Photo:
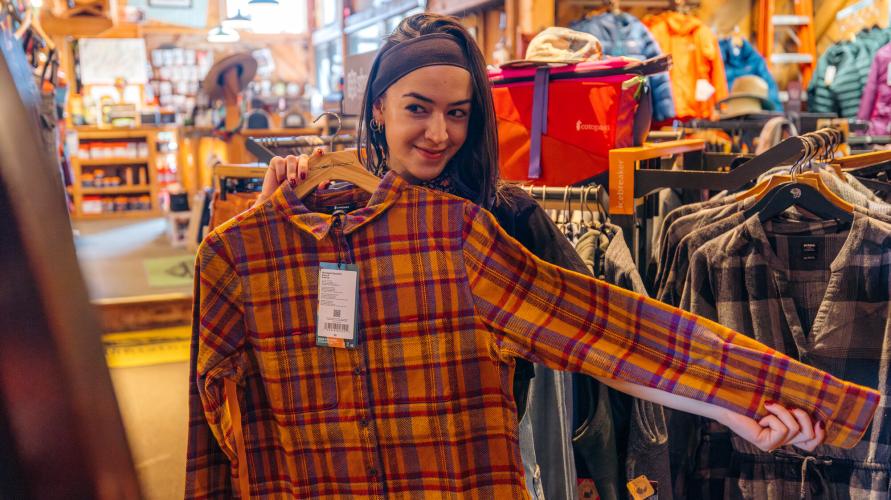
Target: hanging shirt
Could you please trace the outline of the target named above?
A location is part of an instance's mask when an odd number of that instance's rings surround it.
[[[801,408],[827,424],[827,444],[852,448],[862,436],[878,404],[878,394],[797,362],[716,323],[539,260],[504,233],[491,214],[463,199],[411,185],[390,171],[365,206],[338,217],[309,211],[286,183],[267,201],[217,228],[202,242],[196,262],[195,310],[190,375],[190,415],[186,497],[235,497],[238,469],[246,469],[251,495],[264,498],[338,496],[461,496],[471,498],[527,498],[517,440],[516,410],[511,393],[513,359],[521,357],[553,368],[621,379],[708,402],[758,419],[766,415],[765,402],[771,400]],[[353,262],[357,267],[359,333],[355,350],[316,346],[319,263]],[[234,426],[229,407],[238,407],[242,418]],[[237,385],[236,391],[226,391],[227,379]]]
[[[891,225],[856,211],[850,230],[838,232],[833,222],[760,222],[754,215],[737,228],[705,244],[692,255],[689,280],[682,306],[746,333],[780,351],[833,374],[879,390],[883,395],[883,403],[872,421],[866,439],[848,451],[821,445],[812,453],[803,453],[790,447],[773,454],[764,453],[713,423],[706,430],[698,483],[709,489],[702,491],[702,497],[768,499],[797,497],[844,498],[888,498],[891,475],[891,370]]]

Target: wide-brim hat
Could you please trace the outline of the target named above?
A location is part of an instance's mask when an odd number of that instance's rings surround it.
[[[237,53],[225,57],[216,62],[211,68],[206,75],[202,85],[202,90],[212,99],[222,98],[224,94],[224,84],[223,79],[227,70],[234,67],[238,69],[239,90],[244,90],[256,75],[258,64],[255,58],[249,53]]]
[[[511,61],[501,65],[501,68],[518,68],[544,66],[556,66],[581,63],[602,58],[603,48],[598,38],[591,34],[561,27],[549,27],[534,37],[527,48],[524,59]]]
[[[731,118],[750,115],[772,115],[776,108],[774,102],[769,99],[769,88],[766,80],[754,75],[745,75],[734,80],[729,96],[717,103],[718,115],[722,118]]]

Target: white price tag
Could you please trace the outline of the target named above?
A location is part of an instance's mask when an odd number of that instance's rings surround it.
[[[716,89],[714,87],[708,80],[702,79],[698,79],[696,82],[695,93],[695,97],[696,101],[701,102],[706,102],[714,94]]]
[[[356,328],[358,316],[358,273],[356,265],[325,263],[320,263],[317,320],[317,346],[329,347],[350,348],[356,347]]]
[[[835,78],[837,73],[837,67],[833,65],[828,66],[824,75],[824,85],[829,86],[831,85]]]

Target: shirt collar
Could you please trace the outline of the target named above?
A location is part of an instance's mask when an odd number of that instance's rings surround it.
[[[328,233],[335,218],[331,215],[311,211],[296,194],[293,188],[286,182],[281,187],[275,192],[268,203],[298,228],[311,234],[318,240],[323,239]],[[397,174],[391,171],[385,175],[369,200],[366,206],[347,213],[344,220],[344,234],[349,234],[378,217],[397,201],[404,190],[409,184]]]

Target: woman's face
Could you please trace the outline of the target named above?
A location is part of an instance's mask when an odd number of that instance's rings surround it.
[[[387,144],[389,150],[388,165],[390,169],[410,179],[429,180],[436,178],[443,170],[448,162],[459,150],[466,140],[471,109],[472,87],[471,75],[467,70],[453,66],[437,65],[420,68],[397,80],[373,106],[374,120],[384,125]]]

